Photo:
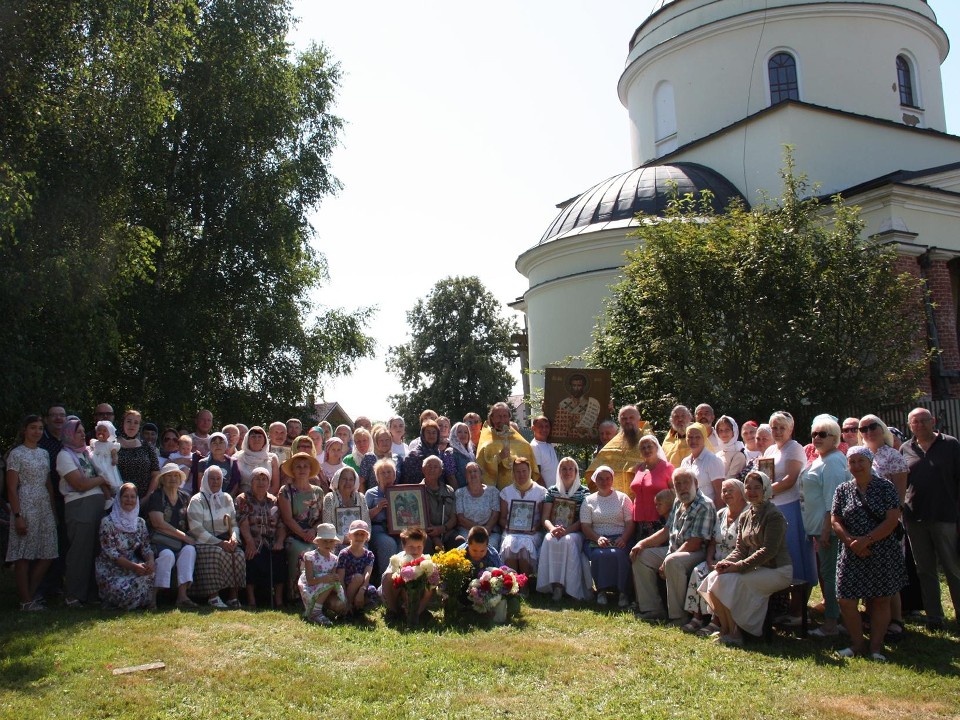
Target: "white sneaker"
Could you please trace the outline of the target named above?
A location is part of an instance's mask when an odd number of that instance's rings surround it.
[[[608,603],[608,598],[604,592],[600,592],[597,596],[597,604],[601,606],[606,606]]]

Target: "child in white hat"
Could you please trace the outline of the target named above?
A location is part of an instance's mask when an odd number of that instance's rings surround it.
[[[340,615],[346,610],[346,599],[343,588],[337,573],[338,557],[332,552],[340,540],[333,525],[328,523],[322,523],[316,526],[316,535],[313,541],[317,548],[303,554],[304,569],[299,579],[298,584],[304,606],[304,618],[312,622],[325,626],[329,626],[333,623],[324,612],[325,608],[334,618]]]

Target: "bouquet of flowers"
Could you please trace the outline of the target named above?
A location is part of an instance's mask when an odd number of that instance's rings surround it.
[[[468,595],[476,612],[483,614],[491,613],[508,597],[517,595],[522,587],[526,585],[527,575],[514,571],[511,567],[503,566],[499,568],[491,568],[483,571],[478,578],[471,581],[468,587]]]
[[[435,553],[432,558],[440,573],[441,583],[440,593],[444,609],[444,619],[448,622],[458,615],[461,607],[466,605],[465,588],[473,573],[473,566],[467,557],[466,550],[458,549],[453,549],[445,552]]]
[[[402,563],[397,556],[392,557],[390,561],[394,588],[398,589],[406,595],[407,624],[412,627],[419,625],[420,606],[423,595],[428,589],[436,588],[440,583],[440,573],[429,555],[424,555],[416,559]]]
[[[403,563],[395,556],[391,560],[391,569],[393,573],[393,586],[398,589],[403,588],[407,590],[424,590],[428,587],[435,588],[440,584],[440,574],[434,562],[429,555],[424,555],[416,559]]]

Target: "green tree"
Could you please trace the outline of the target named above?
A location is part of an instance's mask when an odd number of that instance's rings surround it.
[[[795,177],[788,153],[783,198],[748,211],[738,205],[716,216],[705,197],[675,197],[665,219],[646,218],[635,234],[638,241],[596,327],[590,362],[611,369],[616,402],[638,402],[648,418],[665,418],[672,404],[707,402],[736,417],[764,417],[776,408],[837,410],[844,407],[907,401],[917,394],[926,363],[920,286],[913,276],[897,273],[895,249],[861,238],[863,224],[858,211],[834,197],[828,211],[814,199],[803,199],[809,191],[803,177]]]
[[[7,317],[0,330],[7,366],[2,425],[54,395],[81,411],[98,399],[139,406],[157,420],[174,421],[190,418],[201,404],[224,416],[261,419],[303,405],[325,378],[346,371],[352,361],[373,351],[363,329],[370,310],[345,311],[310,306],[309,293],[327,278],[324,259],[312,246],[307,213],[340,186],[327,165],[342,122],[331,111],[341,71],[321,46],[294,56],[286,40],[293,20],[284,0],[193,0],[83,1],[53,4],[33,1],[0,5],[0,261],[9,272],[0,294]]]
[[[447,278],[438,282],[424,299],[419,299],[406,316],[411,338],[407,343],[389,348],[387,363],[390,370],[399,377],[403,392],[388,399],[410,428],[417,428],[421,411],[430,408],[456,421],[469,412],[478,412],[483,416],[490,405],[507,397],[514,382],[506,367],[515,357],[510,336],[517,331],[514,320],[503,318],[501,305],[476,276]]]

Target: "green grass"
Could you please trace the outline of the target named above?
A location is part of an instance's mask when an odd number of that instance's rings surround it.
[[[757,641],[741,651],[636,620],[630,615],[570,604],[556,610],[540,599],[524,607],[521,617],[508,626],[492,628],[464,623],[449,629],[437,622],[420,631],[407,631],[374,612],[368,622],[323,628],[305,623],[291,611],[182,612],[168,608],[155,613],[114,613],[92,609],[23,614],[15,610],[7,572],[0,619],[0,718],[217,718],[442,718],[446,717],[681,718],[960,718],[960,643],[956,635],[910,627],[908,637],[888,653],[889,664],[833,659],[834,643],[778,637],[769,645]],[[111,669],[154,661],[166,662],[165,669],[113,677]]]

